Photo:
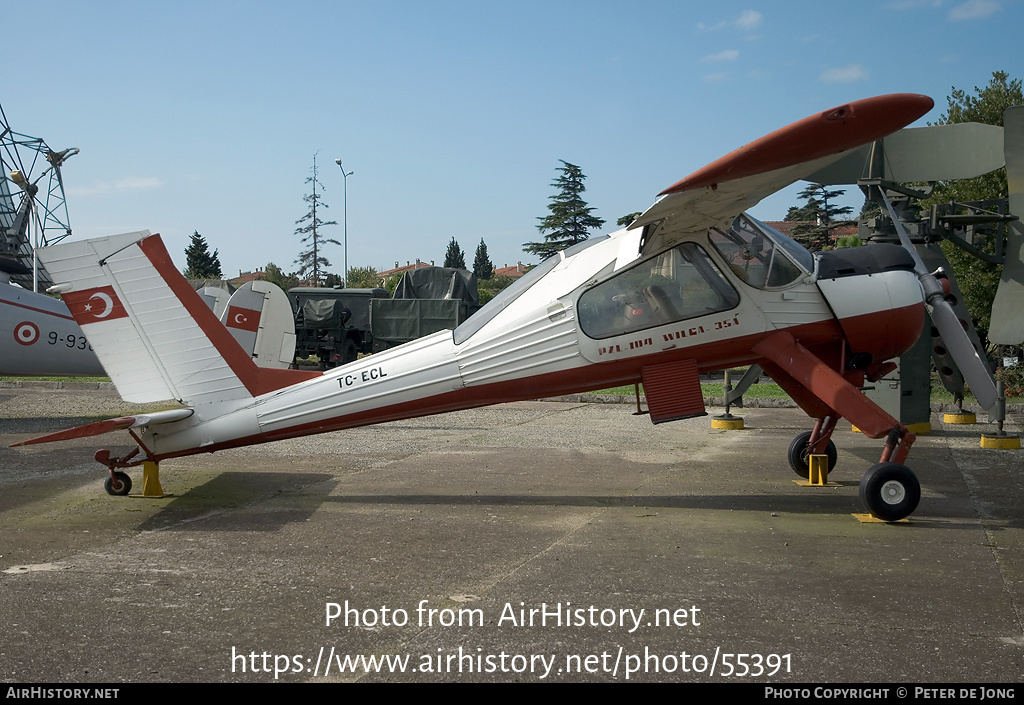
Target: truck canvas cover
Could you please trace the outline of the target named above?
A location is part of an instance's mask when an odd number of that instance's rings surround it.
[[[393,299],[439,299],[458,300],[473,306],[479,306],[476,274],[465,270],[441,267],[427,267],[406,272],[402,277],[393,295]]]
[[[314,328],[329,328],[341,325],[344,308],[342,302],[332,299],[324,299],[314,300],[306,300],[302,305],[302,311],[306,326]]]

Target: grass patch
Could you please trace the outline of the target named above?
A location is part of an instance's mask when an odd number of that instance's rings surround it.
[[[760,383],[752,385],[745,396],[750,398],[767,399],[784,399],[789,397],[775,383]],[[724,383],[701,383],[703,397],[722,397],[724,393]],[[635,395],[635,386],[629,385],[590,392],[588,394],[616,395]],[[639,393],[644,393],[642,384]]]
[[[751,399],[785,399],[790,397],[776,384],[770,382],[753,384],[744,396]],[[930,396],[930,402],[953,404],[953,395],[944,388],[940,382],[933,381]],[[705,398],[712,397],[724,397],[724,383],[701,383],[702,393]],[[590,392],[590,394],[623,395],[633,395],[635,391],[634,386],[630,385]],[[965,395],[964,405],[977,405],[977,399],[968,391]],[[1019,403],[1024,402],[1024,397],[1013,397],[1007,396],[1006,403]],[[640,390],[643,395],[642,384]]]

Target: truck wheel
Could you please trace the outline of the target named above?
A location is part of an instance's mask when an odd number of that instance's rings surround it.
[[[346,339],[339,364],[347,364],[356,360],[358,353],[354,342],[350,339]]]

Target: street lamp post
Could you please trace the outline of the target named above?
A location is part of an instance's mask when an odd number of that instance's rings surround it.
[[[349,270],[347,252],[347,177],[353,174],[354,171],[346,172],[342,164],[342,160],[339,158],[334,160],[341,170],[343,177],[343,190],[344,194],[343,201],[343,221],[344,243],[344,285],[347,289],[349,286],[348,274]]]

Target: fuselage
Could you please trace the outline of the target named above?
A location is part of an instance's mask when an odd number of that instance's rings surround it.
[[[492,404],[640,383],[645,368],[679,360],[693,360],[701,373],[758,362],[752,347],[767,334],[785,329],[806,348],[840,360],[853,353],[879,362],[908,348],[918,338],[925,315],[918,278],[899,262],[873,268],[838,266],[844,256],[832,254],[827,272],[817,272],[820,262],[795,242],[743,215],[728,229],[712,229],[675,239],[671,247],[651,256],[639,256],[641,231],[622,231],[583,243],[542,263],[459,327],[333,369],[320,377],[246,400],[197,406],[194,418],[153,428],[142,439],[156,459],[166,458]],[[885,336],[865,334],[876,322]]]
[[[0,274],[0,374],[23,376],[58,375],[75,376],[101,376],[105,373],[82,330],[72,317],[66,305],[61,301],[8,283],[6,275]]]

